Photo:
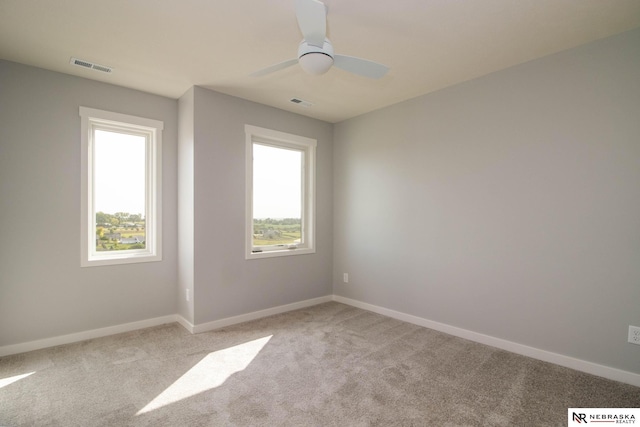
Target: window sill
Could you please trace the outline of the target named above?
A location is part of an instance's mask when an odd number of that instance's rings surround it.
[[[260,252],[251,252],[246,254],[245,259],[249,260],[256,259],[279,257],[300,255],[316,253],[315,248],[298,248],[296,249],[269,250],[267,250]]]
[[[97,256],[90,259],[85,259],[81,260],[81,267],[87,267],[100,266],[124,264],[141,263],[162,261],[162,257],[159,255],[153,255],[145,253],[143,254],[138,254],[134,255],[130,254],[122,254],[122,256],[114,255],[102,257]]]

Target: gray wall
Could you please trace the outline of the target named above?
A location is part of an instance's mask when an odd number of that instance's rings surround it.
[[[627,343],[627,326],[640,324],[640,57],[640,29],[499,72],[338,124],[334,134],[334,294],[549,351],[640,374],[640,347]],[[342,272],[350,273],[350,284],[342,284]]]
[[[177,276],[176,185],[177,101],[140,92],[0,60],[0,345],[14,344],[168,315],[176,313],[176,288]],[[163,262],[84,268],[80,268],[80,124],[79,109],[80,105],[94,108],[147,117],[164,121],[163,148]]]
[[[327,123],[215,92],[196,86],[193,95],[194,127],[194,263],[195,325],[233,316],[332,294],[332,213],[332,125]],[[244,260],[245,210],[245,123],[317,139],[316,209],[316,253],[312,254],[254,260]]]

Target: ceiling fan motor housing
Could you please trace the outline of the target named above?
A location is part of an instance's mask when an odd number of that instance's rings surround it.
[[[312,45],[304,40],[300,43],[298,50],[298,61],[303,70],[311,74],[318,75],[326,73],[330,69],[333,64],[334,52],[333,47],[329,40],[326,37],[322,47]]]

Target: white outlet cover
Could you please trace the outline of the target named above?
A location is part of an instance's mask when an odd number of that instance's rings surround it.
[[[640,345],[640,327],[632,326],[630,325],[629,327],[628,342],[634,344]]]

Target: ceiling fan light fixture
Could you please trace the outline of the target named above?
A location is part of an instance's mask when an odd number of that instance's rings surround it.
[[[316,75],[321,75],[325,73],[333,66],[354,74],[375,79],[383,77],[389,69],[388,67],[366,59],[343,55],[335,55],[332,43],[326,38],[327,8],[321,0],[296,0],[296,14],[300,30],[304,38],[299,45],[297,59],[288,60],[263,69],[251,75],[258,77],[289,67],[298,63],[303,70],[309,74]]]
[[[325,53],[317,52],[312,52],[304,55],[299,58],[299,64],[303,70],[310,74],[317,75],[321,75],[325,73],[332,67],[333,63],[333,58]]]

